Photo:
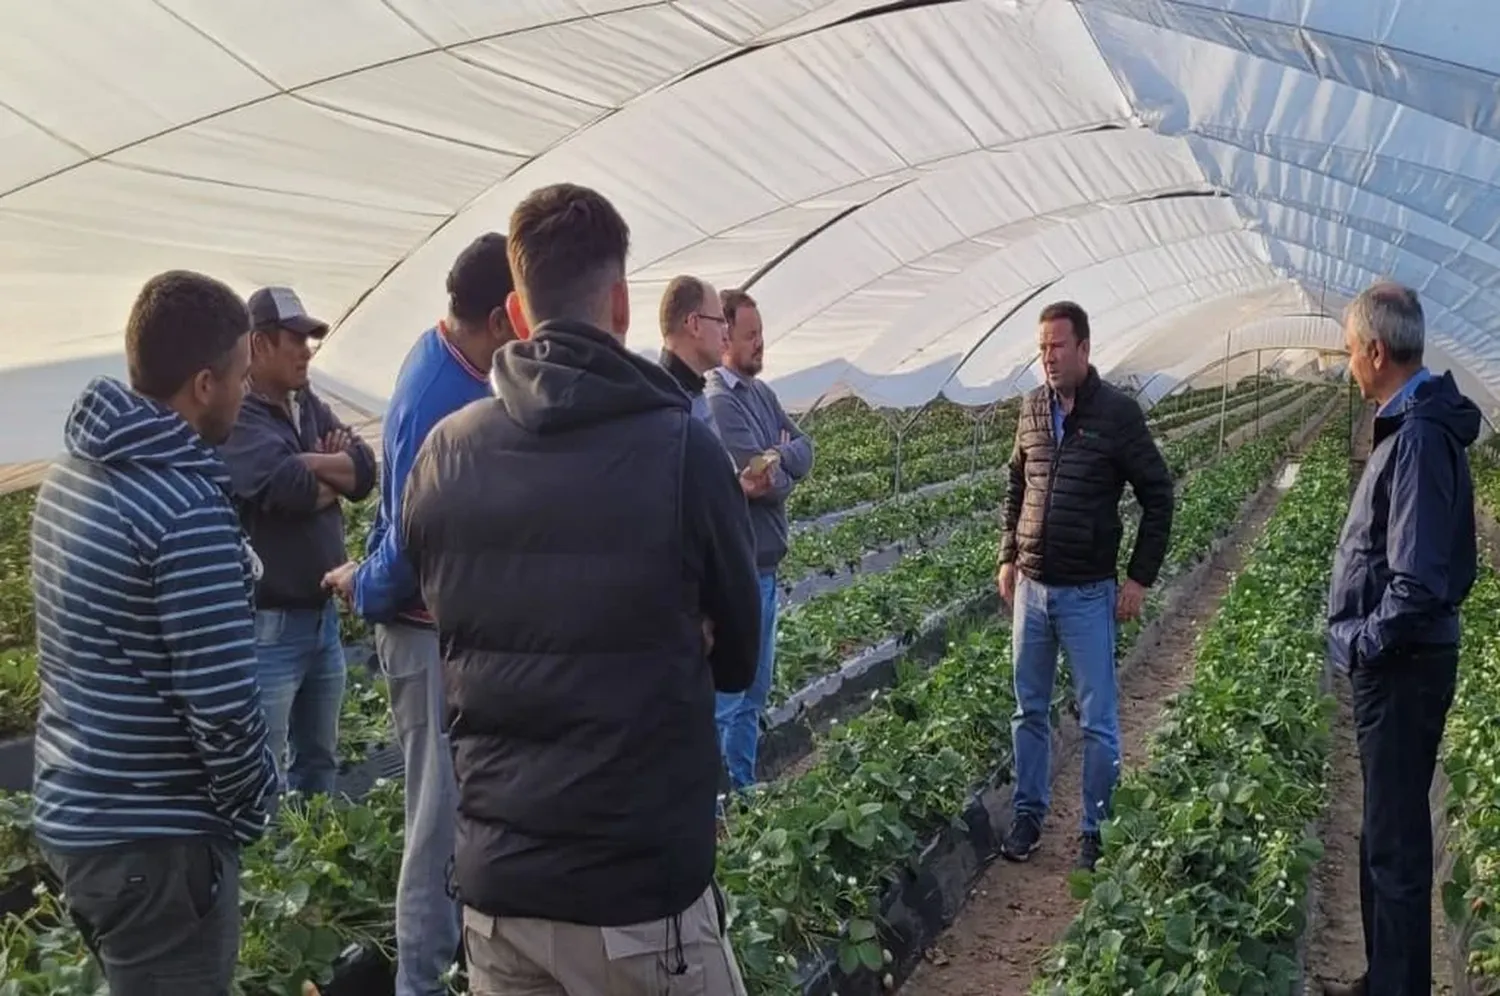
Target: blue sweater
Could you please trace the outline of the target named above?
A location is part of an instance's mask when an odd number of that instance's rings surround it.
[[[410,469],[422,444],[433,427],[446,416],[472,402],[490,396],[487,373],[474,367],[449,341],[442,325],[426,331],[409,351],[397,378],[383,423],[381,491],[380,505],[368,539],[367,556],[355,575],[355,611],[368,620],[385,623],[399,621],[430,625],[430,618],[421,602],[416,575],[400,544],[401,502]]]
[[[712,422],[738,470],[743,470],[753,457],[774,448],[782,458],[772,473],[772,488],[766,495],[750,500],[750,514],[756,540],[757,566],[764,572],[774,572],[787,552],[789,539],[785,503],[796,483],[811,473],[814,460],[814,444],[786,414],[773,390],[758,378],[744,379],[723,366],[708,373],[705,392],[712,416]],[[783,430],[791,437],[787,443],[779,442]]]
[[[277,781],[259,697],[251,596],[259,562],[246,542],[230,498],[228,473],[219,457],[178,414],[109,378],[92,381],[72,408],[65,430],[67,456],[53,466],[39,492],[32,532],[32,557],[41,693],[36,739],[35,830],[40,842],[59,851],[86,850],[151,838],[206,834],[252,841],[265,830],[267,796]]]

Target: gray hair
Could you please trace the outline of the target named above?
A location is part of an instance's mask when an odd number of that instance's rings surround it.
[[[1392,281],[1379,281],[1357,295],[1346,310],[1346,321],[1351,323],[1360,343],[1367,345],[1373,341],[1382,342],[1394,363],[1405,364],[1419,362],[1423,356],[1425,336],[1425,323],[1423,309],[1416,290]]]

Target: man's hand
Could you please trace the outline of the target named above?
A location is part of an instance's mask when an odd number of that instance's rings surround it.
[[[319,453],[332,454],[346,451],[352,444],[353,440],[352,435],[347,428],[339,428],[330,431],[320,440]]]
[[[1014,562],[1008,562],[1000,565],[997,577],[997,586],[1000,597],[1007,606],[1013,606],[1016,582],[1016,568]]]
[[[1121,586],[1118,594],[1116,614],[1118,621],[1123,622],[1134,620],[1140,615],[1146,595],[1146,588],[1132,579],[1127,579]]]
[[[704,617],[701,624],[705,643],[705,656],[712,653],[714,645],[714,624],[711,619]]]
[[[330,590],[348,606],[352,606],[354,597],[354,578],[359,563],[350,561],[330,571],[323,578],[323,588]]]
[[[739,473],[739,480],[742,490],[747,498],[754,499],[762,497],[769,493],[772,489],[771,466],[767,465],[761,473],[757,474],[748,466]]]

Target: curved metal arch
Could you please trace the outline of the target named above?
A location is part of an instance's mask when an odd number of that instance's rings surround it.
[[[1289,246],[1294,246],[1315,257],[1359,269],[1372,274],[1377,273],[1360,263],[1342,259],[1327,250],[1278,233],[1272,237],[1277,241]],[[1468,339],[1450,334],[1447,338],[1457,347],[1450,351],[1462,358],[1500,364],[1500,342],[1493,357],[1487,357]],[[1478,334],[1473,338],[1481,343],[1489,338],[1482,327],[1478,326],[1439,300],[1441,316]],[[1353,296],[1359,293],[1360,288],[1336,287],[1340,292]],[[1399,246],[1373,236],[1368,236],[1375,241],[1390,245],[1398,252],[1408,252]],[[1318,279],[1326,285],[1328,281],[1320,275]],[[1422,291],[1431,300],[1435,300],[1431,294]],[[1469,283],[1465,278],[1454,277],[1465,283]],[[1435,326],[1439,323],[1435,321],[1429,324]],[[1408,254],[1422,258],[1414,253]],[[1439,331],[1434,327],[1431,331]]]
[[[1207,280],[1249,271],[1249,266],[1236,266],[1228,269],[1215,271],[1153,288],[1152,293],[1188,286],[1198,281]],[[1163,315],[1169,315],[1192,309],[1206,306],[1214,302],[1237,296],[1246,292],[1242,291],[1234,294],[1223,294],[1205,298],[1194,299],[1168,311]],[[1037,357],[1033,357],[1011,376],[1005,388],[1013,391],[1016,379],[1029,368]],[[1012,310],[993,326],[989,330],[983,338],[986,340],[997,332],[1002,325],[1012,317],[1017,309]],[[1048,289],[1066,277],[1060,277],[1040,289]],[[1275,283],[1268,282],[1253,289],[1265,289],[1275,286]],[[958,373],[957,368],[944,384],[950,382]],[[1141,296],[1130,300],[1141,300]],[[968,356],[974,355],[972,350]]]
[[[1169,247],[1185,245],[1197,241],[1251,234],[1241,227],[1189,232],[1179,238],[1151,241],[1123,252],[1099,257],[1080,269],[1059,273],[1053,282],[1076,277],[1098,267],[1121,261],[1143,253]],[[1023,254],[1034,241],[1048,237],[1052,231],[1038,233],[1012,244],[994,249],[976,260],[959,273],[949,277],[950,280],[965,276],[999,258]],[[948,327],[937,331],[927,342],[903,355],[892,365],[899,367],[933,343],[944,338],[986,312],[987,308],[974,311]],[[1262,263],[1268,270],[1273,268],[1270,259],[1263,259]],[[1018,293],[1026,292],[1018,288]]]
[[[1192,17],[1164,18],[1160,22],[1138,15],[1138,5],[1118,0],[1093,0],[1093,5],[1101,10],[1205,43],[1231,47],[1243,54],[1292,70],[1309,74],[1409,108],[1418,113],[1494,138],[1500,136],[1477,128],[1473,123],[1446,117],[1423,106],[1380,94],[1359,85],[1353,75],[1342,71],[1343,63],[1338,59],[1318,58],[1314,47],[1307,42],[1307,36],[1333,39],[1354,49],[1367,50],[1373,53],[1372,64],[1379,66],[1400,62],[1387,56],[1392,54],[1471,74],[1478,80],[1489,80],[1492,90],[1500,77],[1473,66],[1369,38],[1365,38],[1217,6],[1211,8],[1185,0],[1156,0],[1156,8],[1183,8],[1210,14],[1234,28],[1224,34],[1210,37],[1197,28],[1197,23]],[[1270,57],[1252,46],[1250,34],[1267,35],[1267,28],[1291,28],[1302,37],[1301,51],[1309,56],[1310,69]],[[1253,32],[1244,29],[1253,25],[1259,28]]]
[[[1074,201],[1055,210],[1011,220],[995,227],[1001,230],[1025,223],[1056,216],[1064,210],[1093,206],[1101,211],[1113,207],[1127,207],[1144,203],[1185,199],[1220,199],[1232,197],[1229,192],[1218,189],[1203,189],[1197,190],[1178,189],[1145,193],[1116,200],[1096,201]],[[913,178],[878,194],[870,200],[842,211],[795,240],[770,260],[760,266],[743,285],[746,290],[801,250],[860,210],[915,181],[937,178],[933,176]],[[897,267],[879,274],[855,287],[828,304],[828,309],[869,287],[874,282],[898,270],[919,263],[925,256],[903,262]],[[1105,125],[1071,132],[1055,140],[1065,142],[1076,137],[1126,129],[1117,125]],[[969,238],[947,243],[934,248],[927,256],[967,243],[981,240]],[[794,328],[784,331],[783,336],[796,332]]]

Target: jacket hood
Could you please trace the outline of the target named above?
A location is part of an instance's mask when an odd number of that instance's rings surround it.
[[[628,351],[611,336],[585,323],[560,321],[540,324],[530,339],[512,342],[496,353],[490,380],[495,397],[517,424],[536,434],[565,431],[623,416],[668,408],[690,412],[690,400],[669,373],[656,363]]]
[[[113,378],[99,377],[90,382],[73,406],[64,428],[65,446],[70,456],[100,464],[169,467],[180,471],[199,472],[211,478],[227,490],[229,483],[227,468],[220,457],[175,410],[139,394]]]
[[[1439,376],[1435,374],[1419,385],[1396,412],[1394,416],[1418,419],[1439,424],[1463,447],[1468,448],[1478,439],[1482,418],[1479,407],[1460,392],[1450,371]]]

